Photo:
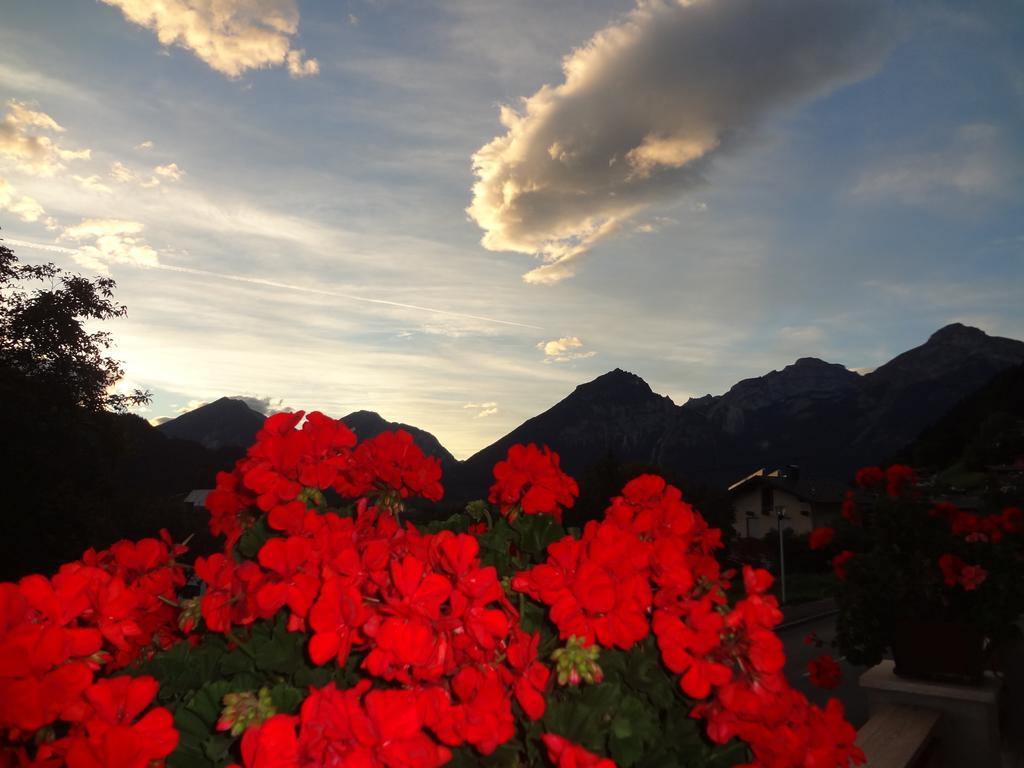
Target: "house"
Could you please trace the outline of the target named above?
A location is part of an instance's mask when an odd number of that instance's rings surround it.
[[[734,528],[741,538],[761,538],[770,532],[777,531],[781,513],[783,530],[791,529],[797,535],[807,534],[814,528],[832,524],[839,519],[846,486],[838,481],[803,477],[797,467],[791,466],[784,469],[769,470],[763,467],[729,486],[734,516]]]
[[[211,493],[213,489],[197,489],[189,492],[184,499],[184,504],[192,508],[205,509],[206,498]]]

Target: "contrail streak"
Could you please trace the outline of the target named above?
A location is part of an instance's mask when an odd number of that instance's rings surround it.
[[[455,318],[475,320],[490,323],[539,330],[544,330],[541,326],[489,317],[387,300],[355,295],[326,289],[315,288],[266,279],[220,273],[201,269],[164,264],[158,264],[150,268],[192,275],[232,281],[305,293],[327,296],[355,301],[437,314]],[[5,239],[7,243],[18,246],[73,255],[79,253],[78,249],[54,245],[11,239]]]

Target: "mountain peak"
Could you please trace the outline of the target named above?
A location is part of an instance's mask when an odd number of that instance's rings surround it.
[[[246,448],[255,441],[255,435],[262,426],[266,417],[249,407],[243,400],[227,397],[222,397],[212,402],[206,404],[159,425],[157,429],[169,437],[196,441],[210,449],[216,449],[228,446]]]
[[[976,343],[980,340],[990,338],[984,331],[972,326],[968,326],[958,322],[954,322],[939,329],[930,336],[927,343],[950,343],[961,344],[967,342],[972,343]]]
[[[644,400],[660,396],[654,394],[651,388],[644,379],[637,375],[619,368],[616,368],[590,381],[576,387],[573,394],[584,394],[590,397],[595,397],[620,401],[627,400]]]
[[[830,367],[836,364],[829,363],[819,358],[813,357],[803,357],[797,359],[794,363],[786,367],[819,368]]]

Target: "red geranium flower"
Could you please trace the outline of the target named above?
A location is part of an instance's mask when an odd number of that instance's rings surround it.
[[[821,527],[813,530],[810,535],[809,540],[809,545],[811,550],[818,550],[823,549],[831,543],[835,534],[835,530],[830,527]]]
[[[563,509],[572,506],[579,492],[576,482],[559,468],[559,455],[546,447],[540,448],[533,444],[525,445],[516,444],[510,447],[506,459],[497,463],[494,468],[495,482],[490,489],[489,502],[499,505],[503,514],[508,515],[516,505],[526,514],[550,514],[560,522]]]
[[[811,682],[817,687],[825,689],[834,689],[840,685],[842,678],[842,671],[838,664],[831,655],[825,654],[811,660],[808,664],[808,671]]]
[[[848,550],[844,550],[832,558],[831,563],[836,577],[841,580],[845,580],[847,575],[846,568],[850,560],[854,558],[854,553]]]
[[[911,489],[916,482],[916,475],[911,467],[904,465],[892,465],[886,471],[886,490],[888,497],[896,499]]]
[[[855,520],[857,515],[856,504],[856,498],[855,493],[851,490],[847,490],[844,496],[841,507],[841,514],[844,519],[851,522]]]
[[[938,564],[943,576],[944,581],[947,586],[955,586],[958,582],[965,563],[962,559],[955,555],[947,553],[942,555],[938,559]]]
[[[855,484],[860,487],[865,488],[874,488],[879,486],[884,483],[886,478],[885,473],[882,469],[876,466],[869,466],[857,470],[855,477]]]
[[[600,757],[558,735],[552,734],[542,734],[542,740],[547,750],[548,757],[557,768],[616,768],[616,764],[610,759]]]

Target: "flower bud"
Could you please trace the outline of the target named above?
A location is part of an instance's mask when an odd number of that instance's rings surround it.
[[[182,600],[180,604],[180,612],[178,622],[179,627],[184,634],[189,634],[197,628],[201,620],[201,601],[199,597],[195,597],[186,600]]]
[[[223,698],[223,710],[216,726],[219,731],[230,730],[231,736],[239,736],[251,725],[259,724],[276,714],[276,710],[273,706],[268,688],[264,687],[257,692],[250,691],[226,694]]]
[[[600,648],[595,644],[588,646],[583,646],[584,639],[576,636],[571,636],[564,647],[556,649],[552,652],[550,658],[554,661],[557,678],[559,685],[571,685],[576,686],[582,683],[595,684],[602,682],[604,678],[603,671],[597,662],[600,654]]]
[[[323,507],[326,503],[326,498],[319,488],[309,486],[305,486],[300,492],[296,498],[306,506],[312,508]]]

